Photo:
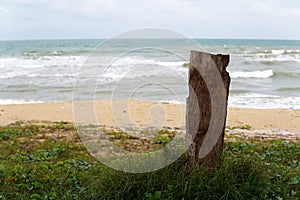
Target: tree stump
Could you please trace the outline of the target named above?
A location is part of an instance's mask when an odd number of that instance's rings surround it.
[[[223,148],[225,127],[226,126],[227,104],[229,91],[230,79],[229,73],[225,70],[229,63],[230,57],[231,56],[218,54],[217,55],[196,51],[192,51],[190,56],[189,73],[189,96],[187,99],[186,123],[187,127],[187,143],[190,145],[187,151],[189,158],[194,161],[199,166],[203,166],[212,171],[219,163],[220,154]]]

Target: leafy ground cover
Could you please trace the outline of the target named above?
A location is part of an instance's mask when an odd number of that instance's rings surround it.
[[[139,174],[131,174],[118,171],[107,167],[96,160],[90,155],[82,144],[73,125],[65,122],[20,122],[0,127],[0,199],[143,199],[153,200],[160,199],[300,199],[300,148],[299,141],[265,140],[245,139],[232,136],[226,141],[221,159],[220,165],[212,174],[203,169],[199,169],[188,160],[185,154],[173,164],[155,172]],[[131,136],[124,132],[107,130],[106,133],[112,141],[130,151],[141,150],[140,146],[146,146],[143,150],[154,150],[172,140],[176,132],[168,130],[157,131],[151,139],[140,139]]]

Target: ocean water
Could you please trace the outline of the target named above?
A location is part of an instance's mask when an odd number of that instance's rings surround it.
[[[196,39],[191,42],[178,39],[153,40],[147,39],[125,39],[116,41],[94,40],[46,40],[24,41],[0,41],[0,104],[18,104],[23,103],[69,101],[73,98],[77,100],[94,99],[131,98],[178,103],[184,103],[188,95],[187,79],[188,69],[184,64],[188,62],[190,50],[194,49],[204,51],[214,53],[230,54],[231,58],[228,70],[232,79],[230,88],[229,107],[300,109],[300,41],[282,40],[230,40]]]

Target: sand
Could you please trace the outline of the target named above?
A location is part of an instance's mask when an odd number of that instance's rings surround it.
[[[0,105],[0,125],[5,125],[20,120],[32,120],[63,121],[74,122],[78,124],[97,124],[109,126],[147,126],[160,128],[163,127],[173,127],[184,128],[185,124],[185,105],[134,100],[117,100],[113,101],[109,100],[101,100],[94,102],[75,102],[73,107],[72,102],[44,103],[31,104],[13,105]],[[228,108],[227,126],[249,125],[254,129],[259,130],[276,129],[300,134],[300,110],[276,109],[257,109],[235,108]]]

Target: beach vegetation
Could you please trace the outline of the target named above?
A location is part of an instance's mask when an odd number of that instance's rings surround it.
[[[227,129],[232,130],[238,129],[251,130],[252,128],[252,126],[248,124],[241,124],[243,125],[231,126],[226,126]]]
[[[189,63],[185,63],[181,66],[185,67],[189,67]]]
[[[220,166],[211,174],[206,169],[198,168],[184,155],[174,163],[162,169],[148,173],[132,174],[114,170],[104,165],[91,156],[82,144],[73,124],[58,122],[20,122],[0,127],[0,199],[142,199],[282,199],[300,199],[300,141],[289,141],[273,140],[263,141],[254,139],[248,140],[241,138],[225,141],[224,148],[221,158]],[[143,150],[149,150],[161,147],[170,141],[177,133],[169,130],[159,130],[154,133],[151,139],[144,138],[139,141],[136,137],[121,131],[106,130],[107,136],[119,145],[127,145],[126,149],[133,151],[142,145],[149,146]]]

